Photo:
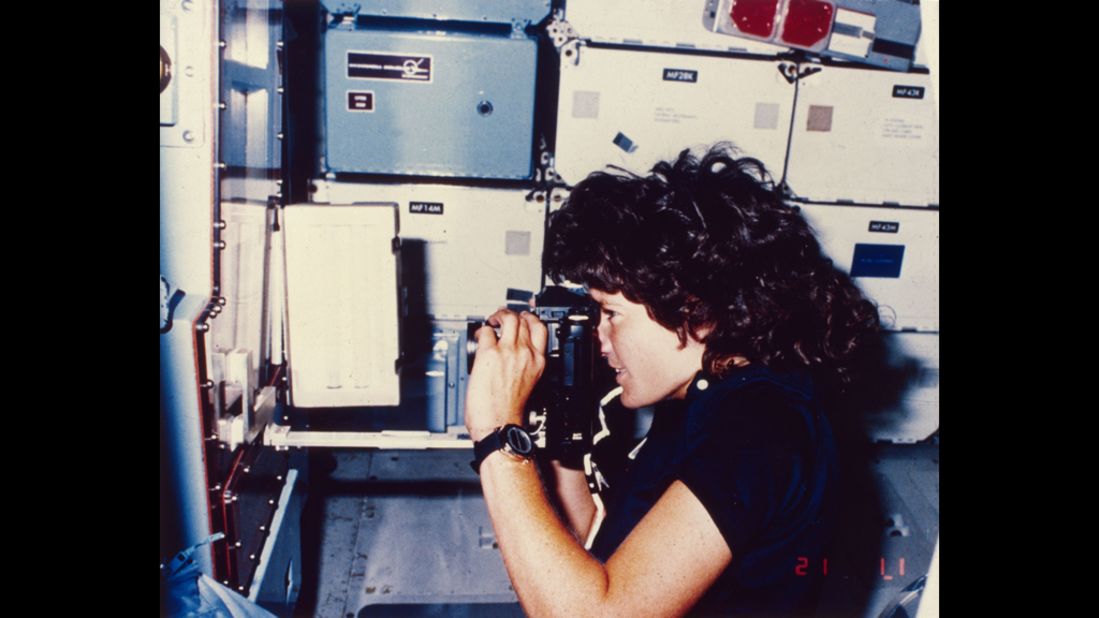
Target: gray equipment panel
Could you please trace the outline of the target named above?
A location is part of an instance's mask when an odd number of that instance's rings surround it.
[[[769,8],[763,3],[738,3],[732,0],[708,0],[703,18],[706,29],[748,40],[761,40],[771,44],[787,46],[834,58],[902,71],[909,69],[915,56],[921,28],[921,13],[919,4],[908,0],[852,0],[774,1]],[[747,31],[741,29],[741,19],[754,23]],[[747,10],[734,19],[739,4],[747,5]],[[786,24],[797,24],[797,28],[791,33]]]
[[[482,178],[525,179],[531,175],[536,62],[537,48],[534,38],[451,31],[447,32],[366,27],[353,30],[330,28],[324,37],[325,71],[325,172],[404,174]]]
[[[322,4],[330,13],[339,15],[346,14],[370,16],[401,17],[440,20],[456,20],[482,22],[499,22],[508,23],[514,21],[537,23],[549,13],[551,0],[492,0],[492,2],[471,2],[467,0],[371,0],[363,2],[353,2],[334,0],[322,0]]]
[[[704,3],[679,0],[569,0],[565,8],[567,20],[580,38],[591,41],[652,47],[729,51],[772,56],[787,51],[784,47],[709,31],[703,23]]]

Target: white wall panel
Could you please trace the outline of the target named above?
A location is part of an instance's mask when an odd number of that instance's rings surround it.
[[[545,195],[524,189],[497,189],[425,184],[375,185],[316,180],[317,189],[313,199],[337,203],[384,201],[398,203],[401,224],[400,231],[405,253],[423,251],[423,272],[404,272],[403,277],[414,305],[422,304],[428,314],[440,319],[451,318],[464,319],[468,316],[486,316],[507,303],[507,290],[511,288],[537,292],[541,286],[541,263],[545,218]],[[419,304],[417,295],[425,296]]]
[[[923,440],[931,436],[939,427],[939,335],[934,333],[892,333],[886,336],[892,353],[891,365],[904,367],[908,377],[905,390],[895,405],[888,409],[871,415],[866,419],[869,436],[874,440],[907,443]]]
[[[813,201],[845,201],[874,204],[890,203],[919,206],[939,203],[939,148],[937,112],[930,75],[826,66],[818,73],[800,79],[786,180],[797,197]]]
[[[856,276],[855,280],[864,292],[880,305],[884,327],[895,330],[939,331],[939,214],[937,210],[862,207],[852,206],[799,204],[805,217],[813,228],[825,251],[844,272],[851,273],[857,245],[868,245],[904,247],[899,266],[899,277],[873,276]]]
[[[227,224],[221,235],[226,247],[221,253],[221,294],[226,300],[221,312],[211,324],[213,351],[223,353],[240,347],[251,352],[251,385],[256,388],[260,363],[266,356],[264,313],[264,302],[267,280],[266,273],[267,257],[268,212],[265,204],[223,202],[221,206],[222,218]]]
[[[303,407],[396,405],[400,402],[398,378],[395,363],[399,355],[397,260],[392,244],[397,232],[396,207],[392,204],[352,205],[298,205],[286,206],[284,215],[290,392],[292,405]]]
[[[562,49],[555,169],[567,184],[576,184],[588,174],[612,163],[642,175],[660,160],[673,158],[683,149],[729,139],[745,153],[762,160],[777,180],[782,175],[794,90],[779,71],[779,62],[773,61],[591,47],[574,42]],[[669,70],[690,81],[667,79]]]

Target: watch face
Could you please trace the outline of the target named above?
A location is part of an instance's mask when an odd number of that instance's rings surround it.
[[[529,455],[533,450],[533,444],[529,434],[517,426],[511,426],[507,428],[506,437],[506,442],[513,451],[521,455]]]

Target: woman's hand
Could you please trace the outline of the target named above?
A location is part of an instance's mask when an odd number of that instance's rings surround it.
[[[500,309],[486,320],[487,324],[477,331],[477,351],[467,390],[465,417],[467,430],[474,441],[479,441],[498,427],[509,423],[523,425],[523,407],[544,370],[547,329],[537,317],[527,311],[519,314],[506,309]],[[499,339],[489,325],[500,328]]]

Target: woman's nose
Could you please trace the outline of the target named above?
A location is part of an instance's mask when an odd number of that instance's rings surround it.
[[[596,332],[600,343],[600,352],[602,356],[608,356],[612,350],[612,349],[608,333],[609,328],[605,320],[602,320],[599,325]]]

